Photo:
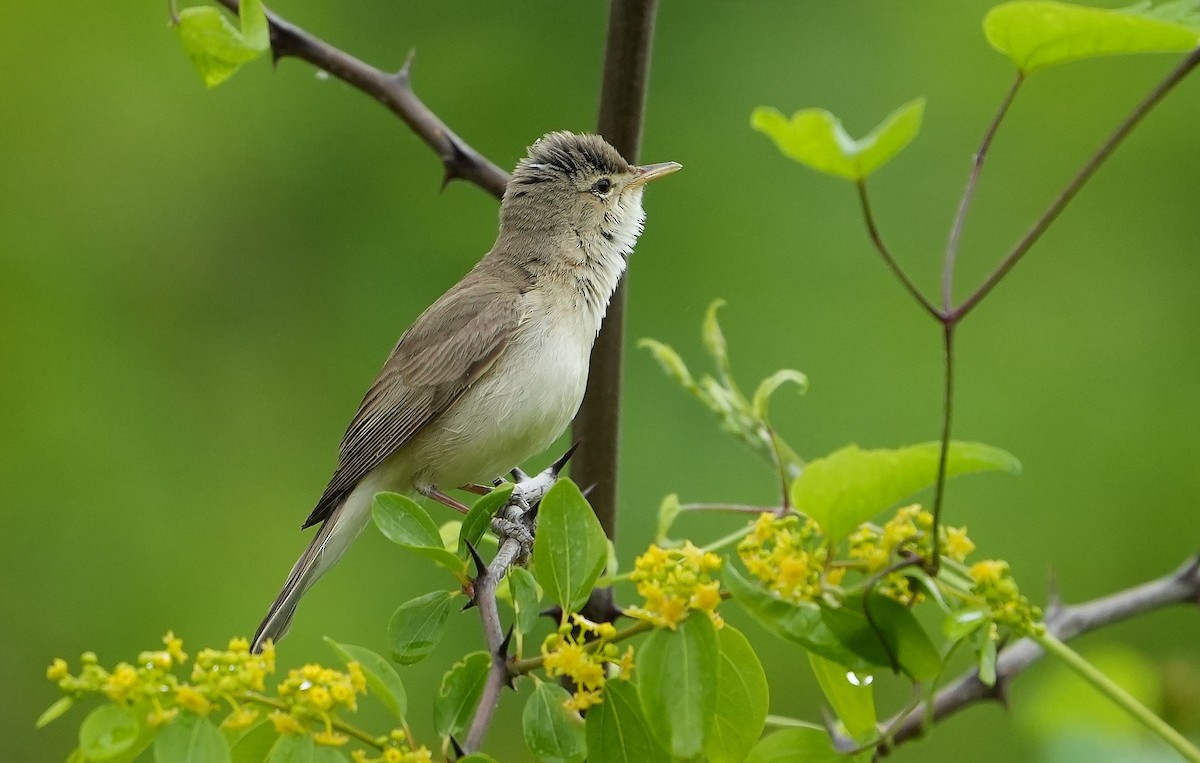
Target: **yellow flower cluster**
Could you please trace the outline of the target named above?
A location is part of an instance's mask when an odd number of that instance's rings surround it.
[[[357,710],[357,694],[366,692],[366,679],[359,662],[349,662],[345,673],[316,664],[309,664],[289,671],[287,679],[277,686],[277,694],[289,707],[289,711],[276,710],[268,716],[279,733],[302,734],[310,733],[304,719],[316,719],[324,723],[324,730],[311,733],[318,744],[338,746],[348,741],[347,737],[333,730],[333,713],[342,708],[352,711]]]
[[[720,601],[720,582],[712,578],[712,574],[722,566],[722,559],[716,554],[704,551],[688,541],[680,548],[666,549],[653,545],[635,561],[635,568],[630,577],[637,586],[637,591],[645,600],[644,606],[629,607],[626,614],[647,620],[657,626],[673,629],[686,618],[691,610],[707,612],[718,628],[724,623],[715,610]]]
[[[844,573],[843,568],[827,568],[828,549],[822,544],[823,538],[819,526],[814,521],[794,514],[782,516],[767,512],[760,515],[749,534],[738,543],[738,553],[750,574],[767,585],[770,590],[791,603],[812,602],[819,598],[824,582],[838,586]]]
[[[997,625],[1007,627],[1019,635],[1031,635],[1045,628],[1041,622],[1042,612],[1020,593],[1016,582],[1010,574],[1008,563],[1002,560],[985,560],[974,563],[967,571],[972,583],[972,592],[982,598],[987,606],[992,624],[992,640],[998,639]]]
[[[881,527],[865,522],[849,535],[849,558],[859,562],[863,571],[868,574],[877,573],[897,560],[899,551],[905,550],[928,558],[932,553],[932,534],[933,518],[931,513],[914,504],[901,509]],[[961,564],[975,548],[964,527],[943,527],[939,528],[940,553],[944,557]],[[899,572],[884,577],[876,591],[907,604],[918,603],[923,595],[913,588],[911,579]]]
[[[406,732],[402,729],[394,729],[390,734],[384,747],[379,755],[370,754],[364,750],[355,750],[351,756],[353,763],[432,763],[432,752],[422,745],[414,749],[408,745]]]
[[[633,648],[629,647],[623,654],[611,640],[616,637],[616,628],[610,623],[595,623],[577,614],[570,614],[568,622],[564,622],[555,633],[548,635],[541,645],[544,669],[550,678],[569,676],[575,687],[575,692],[565,705],[569,710],[582,711],[603,701],[603,687],[608,677],[606,664],[613,663],[621,678],[629,678],[633,668]]]

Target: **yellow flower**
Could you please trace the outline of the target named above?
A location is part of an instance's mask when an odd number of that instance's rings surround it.
[[[109,675],[102,688],[105,695],[115,702],[124,703],[128,700],[139,680],[138,672],[134,667],[126,663],[120,663],[113,672]]]
[[[56,658],[46,670],[46,678],[52,681],[59,681],[69,675],[68,664],[63,658]]]
[[[947,527],[944,531],[944,540],[942,546],[942,553],[954,561],[962,562],[976,547],[967,534],[967,529],[963,527],[959,528]]]
[[[179,707],[173,707],[166,709],[156,705],[154,709],[146,716],[147,724],[152,727],[158,727],[173,720],[179,714]]]
[[[176,700],[181,707],[198,715],[206,715],[211,711],[212,707],[210,701],[194,687],[186,684],[178,687],[175,692]]]
[[[322,711],[327,710],[333,705],[333,699],[330,694],[330,691],[323,686],[318,685],[310,689],[307,694],[308,702],[314,707]]]
[[[252,708],[245,706],[240,706],[221,723],[222,727],[235,730],[243,729],[247,728],[255,722],[259,715],[258,711]]]
[[[181,664],[187,661],[188,655],[182,651],[183,644],[182,639],[177,638],[172,631],[168,631],[163,638],[163,642],[166,647],[167,652],[176,664]]]
[[[719,582],[712,580],[711,573],[720,568],[722,561],[718,555],[700,549],[689,541],[678,549],[665,549],[653,544],[635,562],[635,571],[630,575],[645,603],[628,609],[629,614],[649,621],[657,626],[675,629],[693,609],[707,612],[716,624],[721,622],[714,610],[720,602]]]
[[[314,741],[318,744],[329,746],[340,746],[345,744],[349,739],[346,735],[339,734],[331,730],[327,730],[312,734]]]
[[[269,720],[271,721],[277,733],[282,734],[305,734],[304,726],[292,715],[279,710],[275,710],[268,715]]]
[[[347,668],[352,688],[356,692],[362,693],[366,691],[366,679],[360,663],[356,661],[348,663]]]
[[[781,516],[764,512],[755,523],[753,532],[738,544],[738,553],[750,574],[764,583],[772,591],[785,600],[794,603],[812,601],[820,594],[822,574],[828,552],[822,543],[819,525],[811,520],[801,521],[801,517],[795,515]]]
[[[1003,578],[1008,569],[1008,564],[1001,560],[984,560],[976,563],[969,568],[969,575],[974,582],[981,585],[996,584]]]
[[[387,763],[405,763],[405,756],[403,752],[397,748],[393,747],[389,747],[384,752],[383,760]]]

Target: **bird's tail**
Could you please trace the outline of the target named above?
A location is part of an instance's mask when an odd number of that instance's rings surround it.
[[[370,518],[370,506],[373,496],[361,490],[354,490],[323,524],[307,548],[292,568],[281,591],[270,607],[254,637],[251,648],[254,653],[259,653],[267,640],[277,643],[287,632],[300,599],[325,572],[333,566],[365,527]]]

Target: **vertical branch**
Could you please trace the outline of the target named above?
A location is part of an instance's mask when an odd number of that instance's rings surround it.
[[[625,304],[625,284],[622,280],[609,304],[607,315],[592,352],[589,377],[583,403],[573,425],[573,438],[583,442],[573,464],[573,477],[582,486],[593,486],[589,499],[607,535],[615,540],[617,491],[619,423]],[[636,162],[639,153],[657,0],[611,0],[597,131],[630,162]]]

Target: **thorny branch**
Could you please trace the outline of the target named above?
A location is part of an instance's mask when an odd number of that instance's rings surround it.
[[[1166,576],[1123,591],[1076,605],[1064,606],[1055,601],[1051,602],[1045,621],[1048,633],[1063,641],[1106,626],[1176,604],[1200,604],[1200,555]],[[976,670],[971,670],[938,692],[932,702],[932,709],[923,703],[909,712],[885,722],[883,727],[896,729],[888,743],[879,747],[879,755],[886,755],[898,745],[920,736],[925,727],[927,713],[931,713],[930,722],[937,722],[978,702],[993,700],[1003,702],[1012,679],[1039,659],[1045,653],[1033,640],[1024,638],[1003,649],[997,660],[997,679],[994,686],[988,686],[981,681]]]

